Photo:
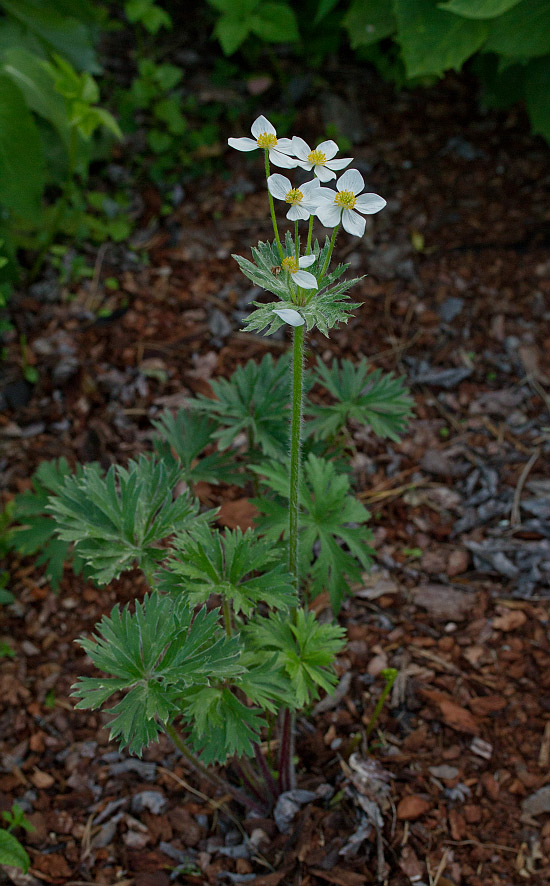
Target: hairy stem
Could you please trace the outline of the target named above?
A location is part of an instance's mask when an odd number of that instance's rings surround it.
[[[299,237],[298,220],[295,220],[295,234],[294,238],[295,244],[295,257],[298,262],[299,260]]]
[[[290,443],[290,478],[289,501],[289,570],[294,579],[296,590],[299,591],[298,537],[299,531],[299,496],[301,445],[302,415],[303,411],[303,362],[305,333],[303,325],[294,329],[293,377],[292,386],[292,409]]]
[[[279,235],[275,212],[273,198],[268,187],[268,195],[271,217],[275,236],[281,260],[284,258],[284,254]],[[268,151],[266,148],[264,152],[265,160],[265,165],[266,179],[268,179],[270,174],[269,157]]]
[[[314,215],[311,215],[309,221],[308,233],[307,240],[306,251],[306,255],[309,255],[311,252],[311,244],[313,228],[314,219]]]
[[[272,775],[268,765],[260,749],[259,745],[255,742],[254,747],[254,751],[255,757],[258,767],[262,774],[266,786],[274,802],[278,795],[278,791],[276,783]]]
[[[188,749],[183,740],[172,724],[166,724],[164,728],[166,733],[170,738],[175,746],[196,771],[203,777],[216,787],[224,792],[229,794],[246,808],[255,810],[260,813],[264,811],[262,807],[240,790],[219,776],[212,770],[207,769],[197,757]]]
[[[331,237],[329,248],[321,274],[321,281],[324,276],[329,266],[335,242],[336,238],[340,226],[339,222],[338,225],[334,228],[333,233]]]

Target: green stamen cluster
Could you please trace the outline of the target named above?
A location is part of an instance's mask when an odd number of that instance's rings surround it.
[[[275,135],[268,133],[262,133],[257,139],[257,143],[260,148],[268,149],[275,147],[277,143],[277,139]]]
[[[294,256],[288,256],[283,259],[282,263],[282,267],[287,271],[292,274],[297,272],[299,268],[298,261]]]

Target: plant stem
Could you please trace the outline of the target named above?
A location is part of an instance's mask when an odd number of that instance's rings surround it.
[[[295,788],[295,775],[293,763],[293,735],[294,715],[289,709],[285,709],[283,713],[283,721],[281,730],[279,764],[279,792],[281,793]]]
[[[314,215],[311,215],[309,221],[308,233],[307,240],[306,251],[306,255],[309,255],[311,251],[311,244],[313,228],[314,219]]]
[[[268,195],[271,217],[276,240],[281,259],[285,258],[279,235],[274,206],[273,198],[268,187]],[[270,174],[269,157],[268,151],[266,148],[264,153],[265,159],[265,165],[266,179],[268,179]]]
[[[259,745],[255,742],[254,747],[254,752],[256,761],[264,779],[265,784],[271,795],[274,802],[278,794],[277,786],[266,761],[260,749]]]
[[[336,238],[340,226],[339,222],[338,225],[334,228],[333,233],[331,237],[328,253],[321,273],[321,281],[324,276],[330,263],[331,258]]]
[[[189,750],[180,736],[172,724],[166,724],[164,728],[166,733],[170,738],[176,747],[197,772],[212,784],[226,793],[230,794],[240,803],[247,808],[261,813],[265,810],[255,802],[242,791],[235,787],[212,771],[206,768],[198,758]]]
[[[394,683],[398,673],[396,669],[392,668],[389,668],[382,671],[382,675],[385,677],[386,683],[373,713],[366,728],[365,735],[365,742],[368,742],[369,737],[372,732],[381,712],[386,699]]]
[[[299,590],[298,536],[299,532],[299,495],[300,473],[302,419],[303,403],[303,381],[304,325],[294,328],[293,376],[292,387],[292,407],[290,445],[290,478],[289,501],[289,570],[293,577],[297,593]]]
[[[296,261],[299,261],[299,243],[298,224],[298,220],[295,220],[295,234],[294,238],[295,244],[295,255]]]

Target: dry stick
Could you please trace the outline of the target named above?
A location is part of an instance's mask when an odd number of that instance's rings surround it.
[[[511,512],[510,521],[512,526],[517,526],[521,524],[520,509],[520,500],[523,489],[528,476],[540,455],[540,450],[536,450],[525,465],[521,473],[516,486]]]

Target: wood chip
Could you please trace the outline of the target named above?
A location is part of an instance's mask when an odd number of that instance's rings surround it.
[[[431,802],[424,797],[417,795],[410,795],[403,798],[399,803],[397,809],[397,816],[398,820],[414,820],[425,814],[431,807]]]

